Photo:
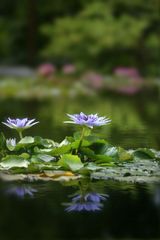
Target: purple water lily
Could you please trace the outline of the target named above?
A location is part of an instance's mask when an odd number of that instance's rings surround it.
[[[2,122],[2,123],[10,128],[18,130],[22,130],[27,129],[38,123],[40,122],[35,122],[34,123],[35,119],[30,119],[26,118],[20,119],[19,118],[13,119],[9,118],[5,121],[7,122]]]
[[[68,212],[75,211],[79,211],[77,212],[84,211],[100,211],[102,209],[103,205],[101,202],[101,201],[105,201],[109,196],[106,194],[101,194],[93,192],[92,193],[88,193],[84,195],[78,194],[77,194],[72,198],[72,202],[70,204],[66,204],[69,205],[65,210]]]
[[[72,120],[70,121],[66,121],[63,123],[71,123],[79,125],[88,126],[86,127],[93,128],[95,126],[100,126],[105,125],[111,122],[111,120],[105,117],[99,117],[98,114],[93,114],[87,115],[82,112],[80,114],[76,114],[70,115],[72,114],[67,114],[67,116]]]
[[[22,138],[22,133],[24,130],[29,128],[38,123],[40,122],[36,121],[38,122],[35,122],[35,119],[30,119],[26,118],[20,119],[19,118],[13,119],[9,118],[5,121],[7,122],[2,122],[3,124],[12,129],[14,129],[18,131],[20,138]]]

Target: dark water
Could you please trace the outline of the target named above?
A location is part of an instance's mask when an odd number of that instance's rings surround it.
[[[150,185],[132,184],[109,182],[84,180],[82,183],[76,181],[64,183],[52,182],[45,182],[7,183],[1,182],[0,186],[0,240],[63,240],[68,239],[81,240],[94,239],[92,240],[121,239],[160,239],[160,186],[154,184]],[[88,113],[97,113],[112,118],[112,124],[95,131],[114,144],[128,148],[147,147],[160,149],[160,133],[159,117],[160,112],[159,103],[159,97],[156,92],[152,91],[148,93],[143,92],[135,96],[120,96],[115,94],[99,97],[80,97],[76,98],[62,97],[58,97],[51,100],[42,101],[2,100],[0,102],[0,122],[9,117],[27,117],[39,119],[40,124],[27,131],[26,135],[38,135],[60,141],[67,135],[72,135],[76,127],[63,124],[63,121],[67,120],[66,113],[77,113],[81,111]],[[87,196],[84,194],[94,194],[94,200],[99,201],[90,203],[89,208],[92,210],[97,207],[101,209],[94,211],[75,211],[67,212],[66,209],[73,205],[72,194],[77,194]],[[17,133],[1,125],[1,129],[7,137],[15,137]],[[103,200],[102,194],[106,194]]]
[[[67,212],[65,203],[71,202],[71,195],[76,193],[79,189],[75,182],[65,183],[52,182],[46,183],[29,183],[1,184],[0,210],[1,214],[0,223],[0,239],[7,240],[33,240],[37,239],[41,240],[82,239],[95,239],[99,240],[104,239],[160,239],[160,186],[156,185],[125,184],[112,182],[95,181],[91,183],[95,188],[91,191],[108,194],[101,207],[101,210],[93,212],[93,211],[76,211]],[[18,194],[15,189],[23,189],[22,188],[31,190],[33,195],[28,194]]]

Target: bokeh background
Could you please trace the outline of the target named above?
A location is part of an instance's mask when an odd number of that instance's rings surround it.
[[[141,73],[151,76],[156,76],[159,72],[159,22],[159,0],[136,0],[132,1],[126,0],[101,0],[97,1],[93,0],[78,0],[76,1],[72,0],[66,1],[62,0],[56,1],[46,0],[45,2],[41,0],[17,0],[13,1],[9,0],[2,0],[0,8],[0,56],[0,64],[25,64],[35,66],[45,61],[50,61],[60,67],[66,63],[73,63],[81,70],[91,68],[111,74],[114,68],[118,66],[135,67],[139,69]]]

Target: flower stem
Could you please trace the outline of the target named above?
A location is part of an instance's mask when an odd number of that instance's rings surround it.
[[[82,131],[79,144],[77,149],[77,153],[78,152],[82,144],[84,135],[85,133],[85,126],[84,128],[83,126]]]
[[[18,131],[20,139],[22,139],[23,138],[22,131]]]

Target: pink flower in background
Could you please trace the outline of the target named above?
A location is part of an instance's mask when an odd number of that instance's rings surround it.
[[[72,74],[76,72],[76,66],[72,64],[65,64],[62,68],[63,73],[66,74]]]
[[[38,67],[38,74],[43,77],[49,77],[55,73],[56,69],[54,65],[50,63],[45,63],[47,64],[43,64]]]
[[[125,81],[121,82],[122,86],[118,86],[117,89],[118,92],[130,95],[132,95],[138,92],[141,88],[141,84],[143,81],[142,77],[141,77],[139,72],[138,69],[134,68],[126,67],[118,67],[114,70],[114,74],[118,77]],[[127,79],[127,83],[126,81]]]
[[[103,76],[100,75],[100,74],[93,72],[88,72],[84,77],[84,79],[86,79],[88,84],[93,88],[95,89],[99,89],[102,88],[103,84]]]
[[[133,95],[139,91],[140,89],[137,87],[131,86],[127,86],[129,87],[122,87],[118,88],[118,90],[117,91],[121,93],[123,93],[129,95]]]
[[[114,71],[114,73],[116,76],[123,77],[131,78],[135,80],[142,80],[139,72],[138,69],[134,68],[126,67],[117,67]]]

